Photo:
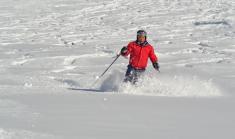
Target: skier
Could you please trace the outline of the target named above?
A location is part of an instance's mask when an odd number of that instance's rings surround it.
[[[148,62],[148,58],[150,58],[154,68],[159,71],[159,67],[158,60],[157,56],[155,55],[153,47],[147,42],[147,32],[143,30],[139,30],[138,32],[137,30],[137,37],[136,41],[130,42],[127,47],[123,47],[121,50],[121,55],[126,57],[126,56],[130,55],[129,64],[127,67],[127,70],[125,76],[124,82],[130,82],[134,84],[138,81],[139,76],[144,73],[146,67]]]

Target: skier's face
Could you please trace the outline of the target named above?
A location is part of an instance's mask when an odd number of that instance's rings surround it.
[[[138,35],[137,38],[139,42],[144,43],[145,41],[145,36],[143,35]]]

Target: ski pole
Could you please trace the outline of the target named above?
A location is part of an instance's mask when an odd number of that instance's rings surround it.
[[[120,56],[120,54],[118,54],[114,60],[109,66],[99,77],[99,78],[103,76],[108,70],[115,62]]]
[[[92,85],[92,88],[103,75],[104,77],[104,75],[115,62],[120,56],[122,54],[118,54],[111,64],[107,67],[105,71],[99,76],[98,77],[96,80]]]

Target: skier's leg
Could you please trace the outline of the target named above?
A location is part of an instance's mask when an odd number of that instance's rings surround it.
[[[133,79],[132,83],[135,84],[138,82],[138,72],[139,71],[135,70],[133,72]]]
[[[133,69],[131,65],[129,65],[128,64],[127,69],[125,76],[124,82],[131,82],[133,78]]]
[[[134,70],[133,73],[133,84],[136,84],[137,83],[139,78],[140,78],[141,74],[142,76],[143,74],[145,70],[146,69],[141,70],[143,69],[139,70]]]

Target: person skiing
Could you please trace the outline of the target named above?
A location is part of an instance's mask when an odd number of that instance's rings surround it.
[[[138,32],[137,30],[137,37],[136,41],[133,41],[128,44],[127,47],[125,45],[121,50],[121,55],[125,57],[129,55],[130,55],[129,64],[126,71],[124,82],[130,82],[134,84],[138,81],[139,76],[144,73],[146,66],[147,68],[148,58],[150,58],[154,68],[159,71],[158,57],[156,56],[154,52],[154,48],[147,42],[147,32],[143,30],[139,30]]]

